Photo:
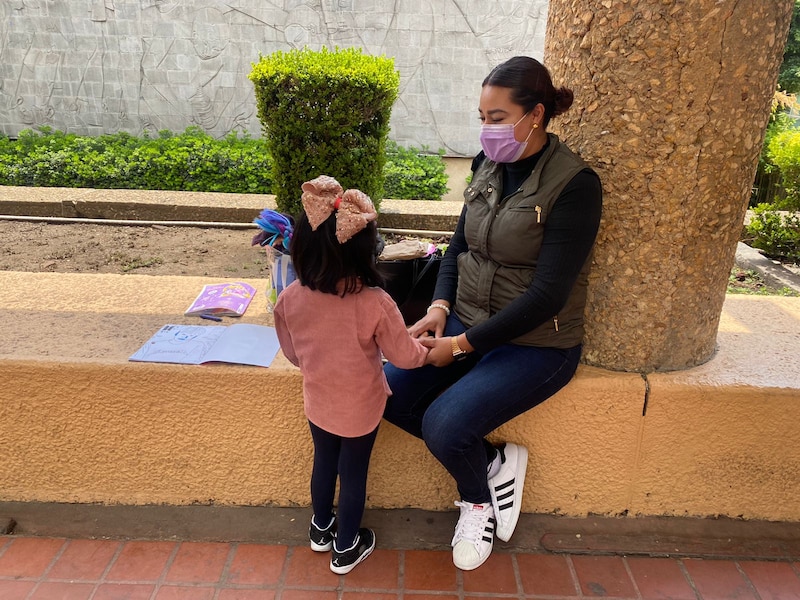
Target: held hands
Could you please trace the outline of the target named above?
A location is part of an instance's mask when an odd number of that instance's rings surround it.
[[[430,337],[431,332],[435,338],[439,338],[443,335],[448,314],[441,306],[447,306],[438,301],[428,308],[428,310],[425,316],[408,328],[410,335],[415,338],[421,338]]]
[[[454,362],[456,350],[462,350],[461,346],[454,343],[454,337],[442,337],[444,332],[447,319],[450,313],[449,302],[442,300],[434,300],[426,311],[426,315],[408,328],[409,334],[413,337],[418,339],[422,345],[429,349],[425,364],[430,364],[439,367],[444,367]],[[474,350],[464,337],[465,350],[470,351]],[[462,357],[465,352],[461,352]]]
[[[438,367],[444,367],[454,362],[451,346],[451,337],[432,337],[426,336],[420,338],[420,343],[430,349],[424,364],[431,364]]]

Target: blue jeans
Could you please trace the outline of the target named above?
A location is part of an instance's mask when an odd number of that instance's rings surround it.
[[[568,383],[575,373],[581,354],[581,345],[568,349],[545,348],[505,344],[483,355],[473,351],[466,359],[441,368],[430,365],[406,371],[387,363],[384,369],[393,394],[389,397],[384,415],[386,420],[424,441],[431,452],[454,478],[462,501],[476,503],[490,501],[487,474],[488,463],[496,453],[484,437],[500,426],[544,401]],[[466,329],[458,319],[452,314],[447,320],[445,336],[457,335]]]

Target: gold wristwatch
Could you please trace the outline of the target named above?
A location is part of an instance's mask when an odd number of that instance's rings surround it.
[[[468,352],[460,347],[457,341],[457,336],[453,336],[451,339],[451,347],[453,359],[457,361],[467,358]]]

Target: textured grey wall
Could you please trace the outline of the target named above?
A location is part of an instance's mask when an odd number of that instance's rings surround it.
[[[548,0],[159,0],[0,0],[0,132],[11,137],[23,129],[47,125],[60,130],[88,135],[125,131],[135,134],[163,129],[181,131],[193,124],[218,137],[235,130],[260,135],[252,85],[247,76],[259,55],[293,48],[362,47],[367,54],[392,56],[401,75],[400,96],[393,110],[391,138],[402,144],[444,149],[449,156],[471,156],[479,150],[476,103],[481,80],[492,66],[513,55],[543,56]]]

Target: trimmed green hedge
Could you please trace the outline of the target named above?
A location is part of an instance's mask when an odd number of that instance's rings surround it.
[[[404,148],[390,140],[386,146],[387,159],[384,168],[384,184],[386,197],[400,199],[439,199],[450,190],[447,186],[448,180],[443,159],[443,149],[436,154],[429,154],[426,148]]]
[[[361,48],[329,49],[323,47],[319,52],[307,48],[287,52],[279,51],[260,57],[249,76],[254,85],[258,113],[273,162],[274,193],[278,210],[297,216],[302,210],[300,190],[302,183],[323,174],[335,177],[344,188],[357,188],[369,195],[377,209],[383,196],[383,170],[391,110],[399,92],[399,74],[390,58],[363,54]]]
[[[231,134],[219,141],[192,126],[180,135],[162,130],[155,139],[148,136],[138,137],[125,133],[92,137],[83,137],[43,127],[37,131],[29,130],[21,131],[17,140],[0,137],[0,185],[55,187],[85,187],[103,189],[173,190],[254,194],[273,194],[272,161],[264,140]],[[404,200],[440,200],[447,191],[447,178],[442,152],[431,154],[424,149],[403,148],[388,140],[386,147],[386,163],[384,169],[386,197]]]
[[[193,127],[178,135],[162,130],[156,138],[134,136],[124,133],[94,137],[84,137],[43,128],[36,132],[29,130],[20,132],[18,140],[0,138],[0,184],[24,186],[109,188],[116,189],[148,189],[248,193],[271,193],[271,161],[263,141],[233,134],[218,140]]]
[[[44,128],[21,131],[17,140],[0,137],[0,185],[55,187],[82,187],[104,189],[155,189],[212,192],[273,194],[272,161],[264,140],[231,134],[223,139],[216,139],[195,128],[190,128],[180,135],[162,130],[154,139],[148,136],[138,137],[123,133],[93,137],[83,137]],[[390,141],[386,146],[385,196],[389,198],[439,200],[447,192],[445,166],[441,153],[434,155],[415,148],[402,148]]]

